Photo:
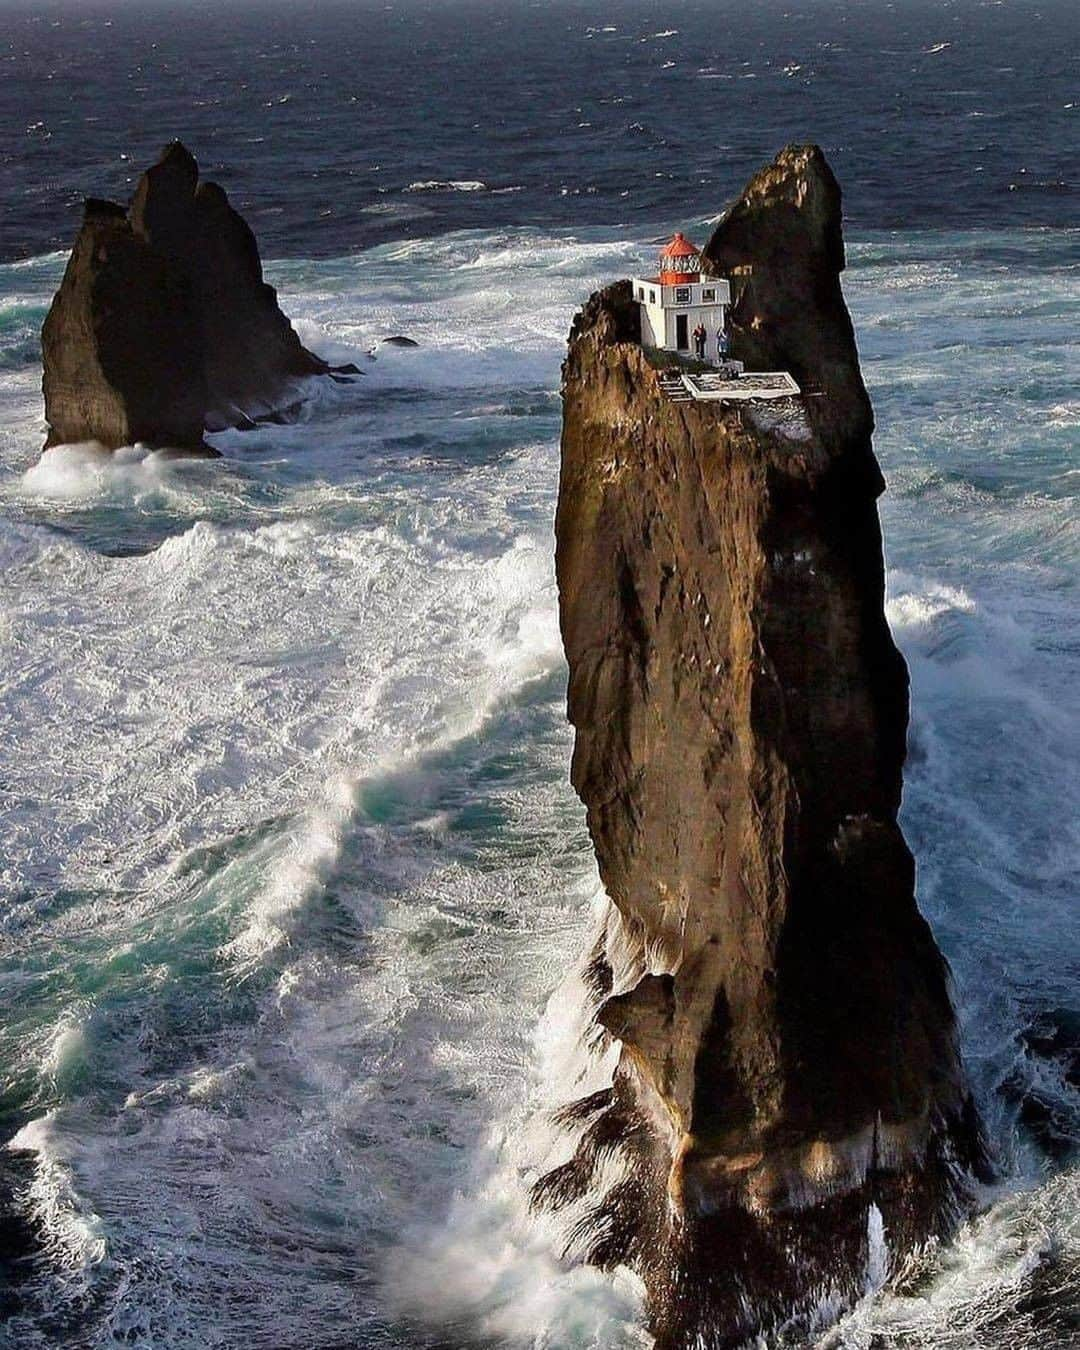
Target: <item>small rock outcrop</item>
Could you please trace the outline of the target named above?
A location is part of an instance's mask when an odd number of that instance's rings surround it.
[[[559,1118],[581,1134],[570,1160],[537,1181],[534,1201],[573,1213],[572,1248],[596,1265],[634,1267],[646,1286],[651,1329],[661,1350],[719,1350],[853,1299],[919,1244],[950,1231],[969,1203],[971,1172],[983,1164],[978,1126],[959,1060],[946,964],[915,902],[915,866],[898,824],[908,713],[908,672],[885,623],[883,554],[876,500],[885,486],[871,447],[873,418],[838,277],[844,265],[839,186],[817,147],[791,147],[752,180],[705,248],[706,269],[732,279],[732,349],[749,369],[790,370],[805,393],[791,408],[669,401],[645,350],[628,282],[595,294],[575,320],[564,370],[564,417],[556,547],[561,626],[569,667],[568,713],[576,733],[572,770],[611,907],[587,970],[598,1043],[619,1046],[613,1085],[567,1107]]]
[[[352,367],[334,369],[305,349],[278,304],[275,289],[264,282],[256,237],[216,183],[200,181],[196,160],[182,144],[174,142],[141,178],[129,208],[90,198],[63,279],[42,328],[44,410],[49,429],[46,446],[93,439],[110,448],[135,443],[210,454],[203,432],[244,425],[280,413],[299,399],[298,381],[306,376],[353,372]]]

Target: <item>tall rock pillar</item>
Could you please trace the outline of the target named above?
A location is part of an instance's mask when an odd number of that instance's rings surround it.
[[[915,902],[915,866],[898,824],[908,710],[908,673],[884,620],[884,567],[876,500],[885,486],[871,448],[872,415],[838,278],[844,264],[839,187],[817,147],[790,147],[751,181],[703,251],[706,269],[732,279],[732,354],[753,369],[790,370],[804,391],[800,400],[756,406],[667,400],[626,282],[595,295],[576,318],[564,371],[564,418],[556,552],[562,631],[570,673],[568,712],[576,733],[571,779],[583,802],[611,912],[589,967],[597,1027],[622,1047],[613,1087],[564,1111],[583,1131],[573,1160],[537,1182],[537,1203],[578,1206],[575,1239],[594,1263],[635,1267],[647,1286],[651,1327],[664,1350],[731,1346],[832,1296],[850,1300],[865,1289],[869,1234],[882,1221],[891,1258],[952,1227],[967,1203],[967,1176],[979,1157],[978,1132],[958,1056],[946,965]]]

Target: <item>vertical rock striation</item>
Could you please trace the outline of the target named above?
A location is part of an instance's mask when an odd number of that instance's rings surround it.
[[[196,160],[181,143],[173,141],[140,180],[129,208],[90,199],[66,271],[43,327],[43,389],[49,433],[46,445],[95,439],[110,448],[137,442],[207,453],[202,433],[271,416],[297,400],[296,381],[307,376],[333,374],[332,368],[305,349],[277,303],[276,291],[265,282],[254,234],[217,184],[200,181]]]
[[[752,369],[790,369],[806,395],[787,407],[667,402],[640,341],[637,311],[625,282],[594,295],[574,322],[564,374],[564,419],[556,553],[562,631],[570,672],[568,711],[576,732],[571,780],[582,799],[611,910],[588,970],[599,1034],[621,1044],[614,1084],[561,1113],[583,1132],[572,1159],[537,1182],[536,1203],[578,1206],[572,1242],[595,1264],[633,1266],[646,1282],[652,1328],[662,1349],[733,1346],[822,1302],[851,1300],[866,1288],[872,1206],[881,1214],[891,1260],[952,1227],[968,1202],[968,1176],[981,1157],[977,1126],[959,1062],[946,965],[914,901],[915,865],[897,823],[908,711],[908,672],[885,623],[882,543],[875,501],[885,486],[871,448],[872,414],[838,277],[844,264],[839,187],[817,147],[791,147],[752,180],[704,250],[706,269],[732,278],[732,352]]]

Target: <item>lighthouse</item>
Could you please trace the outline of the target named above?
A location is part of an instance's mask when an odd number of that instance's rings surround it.
[[[693,353],[693,333],[701,326],[708,335],[706,350],[710,357],[717,357],[717,333],[726,331],[726,310],[730,303],[730,284],[723,278],[701,276],[701,251],[680,232],[673,236],[660,255],[657,276],[632,279],[634,299],[638,302],[641,315],[641,342],[645,346],[689,354]]]

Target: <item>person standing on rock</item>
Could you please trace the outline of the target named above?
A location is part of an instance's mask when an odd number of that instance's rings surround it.
[[[696,355],[699,360],[704,360],[707,338],[707,333],[703,323],[699,322],[693,333]]]
[[[717,360],[718,364],[723,364],[727,358],[728,350],[727,334],[722,323],[717,329],[715,335]]]

